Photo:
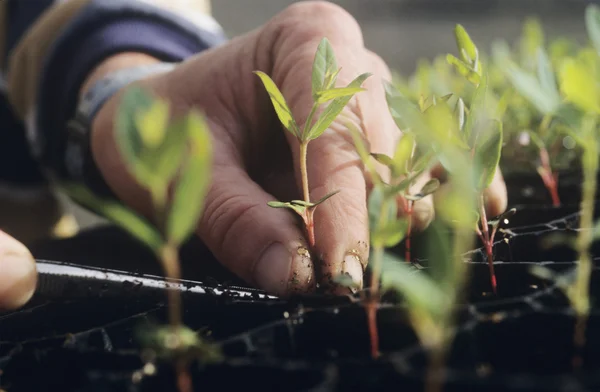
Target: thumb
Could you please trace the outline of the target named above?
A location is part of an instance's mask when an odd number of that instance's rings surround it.
[[[294,215],[286,209],[275,209],[266,204],[277,199],[266,192],[250,178],[243,168],[235,165],[224,165],[214,167],[214,180],[206,199],[205,210],[198,229],[199,235],[219,261],[231,271],[249,283],[276,295],[281,295],[312,290],[315,284],[313,263],[310,257],[302,232]]]
[[[37,282],[37,274],[35,260],[27,248],[21,243],[4,232],[0,231],[0,310],[10,310],[18,308],[26,304],[31,298],[35,290]]]

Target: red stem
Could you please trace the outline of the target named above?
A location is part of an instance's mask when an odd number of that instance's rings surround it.
[[[313,210],[308,210],[307,208],[307,213],[306,226],[307,234],[309,241],[309,246],[311,250],[313,250],[316,242],[315,237],[314,227]]]
[[[480,216],[481,220],[482,232],[481,237],[483,241],[485,247],[488,264],[490,272],[490,276],[493,293],[497,295],[497,283],[493,261],[492,243],[490,239],[490,236],[483,198],[483,194],[480,198]]]
[[[376,298],[372,298],[367,302],[366,307],[368,322],[368,328],[370,337],[371,349],[371,355],[373,359],[378,358],[379,356],[379,341],[377,325],[376,314],[377,301]]]
[[[546,187],[549,191],[552,198],[553,206],[557,207],[561,205],[557,189],[557,179],[553,172],[550,164],[550,160],[548,152],[545,148],[540,148],[539,152],[541,165],[541,170],[537,169]]]

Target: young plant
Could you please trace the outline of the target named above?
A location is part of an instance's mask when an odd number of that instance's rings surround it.
[[[403,206],[403,213],[406,219],[405,248],[405,262],[412,262],[411,247],[411,239],[413,223],[413,211],[414,203],[430,195],[436,191],[440,185],[439,180],[435,179],[430,180],[416,193],[412,192],[413,186],[417,178],[430,166],[434,153],[430,145],[418,146],[416,136],[412,130],[400,121],[399,117],[393,117],[399,128],[403,130],[403,135],[396,147],[393,158],[381,153],[371,153],[371,156],[390,170],[391,178],[390,184],[393,187],[402,184],[402,189],[395,189],[398,195],[402,196]],[[421,100],[421,111],[425,111],[430,107],[436,105],[438,100],[433,95],[431,104]],[[438,99],[442,102],[447,100],[449,96]]]
[[[356,93],[364,91],[361,85],[371,75],[367,73],[361,74],[345,87],[335,87],[338,75],[341,69],[337,65],[333,48],[325,37],[320,43],[317,49],[312,68],[312,94],[314,102],[306,121],[304,127],[300,128],[282,94],[272,79],[262,71],[255,71],[261,80],[270,98],[277,115],[284,128],[296,138],[299,144],[300,154],[300,171],[302,187],[303,200],[293,200],[289,202],[283,202],[277,201],[269,202],[269,206],[276,208],[288,208],[297,213],[303,220],[311,249],[315,246],[314,219],[314,212],[317,206],[340,191],[335,191],[314,202],[310,198],[309,182],[307,168],[307,154],[309,142],[321,136],[331,125]],[[329,102],[318,117],[314,119],[321,107]]]
[[[585,345],[585,331],[590,308],[589,292],[592,263],[590,252],[591,244],[598,232],[593,224],[594,208],[597,185],[597,173],[600,166],[599,158],[600,148],[600,135],[598,124],[600,117],[600,90],[598,89],[600,64],[600,8],[596,5],[588,5],[585,14],[586,27],[593,49],[583,49],[574,57],[565,59],[560,66],[559,83],[563,101],[554,114],[556,118],[567,126],[566,131],[581,146],[583,153],[581,159],[583,172],[582,195],[580,207],[580,229],[576,240],[571,242],[579,254],[579,262],[574,272],[558,276],[548,269],[538,267],[533,271],[542,277],[556,279],[558,286],[563,289],[577,317],[574,337],[575,355],[573,361],[574,368],[581,366],[582,360],[579,354]]]
[[[477,210],[478,222],[475,226],[475,231],[483,243],[490,271],[491,284],[493,292],[497,293],[497,283],[494,270],[493,253],[493,246],[496,226],[490,232],[490,223],[487,218],[485,208],[484,191],[491,183],[497,170],[501,154],[503,137],[502,124],[497,118],[497,110],[490,100],[488,90],[488,75],[483,69],[479,56],[478,50],[466,31],[460,24],[455,27],[455,36],[460,55],[460,59],[450,54],[447,57],[449,63],[453,65],[458,72],[476,87],[468,112],[464,105],[457,105],[458,123],[456,127],[450,128],[439,127],[440,131],[456,135],[450,141],[460,147],[467,150],[477,171],[472,186],[477,196]],[[453,172],[452,164],[448,161],[441,161],[448,171]]]
[[[376,181],[369,199],[369,210],[371,237],[372,290],[378,293],[379,281],[381,277],[383,290],[392,290],[400,292],[406,302],[409,319],[421,343],[429,351],[431,364],[426,383],[426,390],[432,392],[441,390],[443,378],[443,364],[454,335],[455,327],[454,312],[466,282],[468,264],[463,256],[472,246],[473,238],[471,230],[475,222],[470,212],[477,204],[474,192],[463,193],[463,189],[471,189],[474,170],[470,157],[459,143],[448,143],[448,130],[454,128],[459,121],[457,116],[443,100],[431,100],[431,105],[424,109],[415,105],[390,84],[386,84],[388,104],[395,119],[414,136],[418,145],[430,145],[436,155],[425,160],[427,169],[435,162],[433,158],[453,163],[449,178],[450,191],[438,209],[439,215],[452,227],[452,232],[443,231],[436,222],[430,231],[431,237],[429,273],[418,271],[385,252],[386,248],[394,246],[406,235],[407,217],[397,215],[397,197],[405,191],[414,178],[410,176],[396,184],[387,184],[380,180]],[[355,142],[372,176],[376,178],[363,143],[356,137]],[[369,325],[374,332],[376,306],[372,300],[367,306]],[[372,332],[372,348],[377,342]]]
[[[203,202],[211,180],[212,146],[208,127],[203,117],[193,111],[183,118],[171,122],[169,103],[155,98],[138,88],[131,88],[125,93],[115,121],[117,145],[130,173],[149,193],[154,211],[153,224],[117,201],[100,199],[85,187],[66,184],[66,191],[75,200],[113,221],[151,249],[161,263],[168,280],[180,280],[179,248],[193,232],[203,210]],[[177,357],[178,385],[181,392],[191,390],[191,382],[186,369],[189,353],[206,352],[207,345],[201,342],[196,334],[182,325],[182,310],[180,292],[175,286],[176,281],[168,291],[168,314],[170,326],[152,333],[157,350],[161,351],[167,346],[171,355]]]
[[[496,47],[495,58],[506,76],[520,95],[528,100],[531,105],[544,117],[536,130],[524,130],[519,136],[519,140],[523,140],[526,146],[531,140],[537,148],[539,155],[539,160],[537,164],[537,171],[550,194],[554,206],[560,206],[561,202],[558,193],[558,175],[552,169],[548,146],[556,142],[557,136],[556,127],[552,128],[551,123],[553,113],[559,108],[561,101],[552,63],[542,45],[543,41],[530,38],[529,45],[521,45],[529,48],[527,53],[534,51],[536,56],[527,56],[529,60],[526,64],[535,69],[535,74],[520,67],[509,58],[509,54],[499,46]],[[536,44],[541,46],[532,48]]]

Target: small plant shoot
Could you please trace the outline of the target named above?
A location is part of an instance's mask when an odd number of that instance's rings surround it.
[[[168,280],[180,280],[179,248],[193,233],[204,208],[203,202],[211,180],[212,146],[208,125],[200,114],[192,112],[182,118],[172,121],[168,103],[153,97],[140,88],[130,88],[124,96],[116,117],[116,129],[117,145],[130,173],[150,194],[154,210],[153,224],[117,201],[100,199],[84,187],[76,185],[66,185],[67,193],[75,200],[115,222],[152,250],[161,263]],[[191,382],[186,368],[188,361],[185,357],[190,353],[212,352],[205,343],[200,341],[197,334],[182,325],[180,292],[174,286],[168,290],[168,312],[170,324],[169,328],[159,328],[155,331],[144,331],[145,341],[168,341],[171,354],[177,356],[178,384],[181,392],[191,391]],[[172,197],[168,192],[173,189]]]
[[[314,60],[311,79],[312,93],[314,102],[304,126],[300,127],[286,101],[276,84],[268,75],[260,71],[255,71],[262,82],[269,96],[276,113],[282,125],[299,142],[300,156],[300,173],[302,186],[303,200],[293,200],[289,202],[281,202],[277,201],[269,202],[269,206],[276,208],[287,208],[292,210],[302,218],[307,234],[310,248],[314,248],[316,242],[314,230],[314,214],[316,207],[340,191],[335,191],[314,202],[310,198],[310,193],[307,166],[307,154],[309,142],[318,138],[328,129],[356,93],[364,91],[361,85],[371,75],[367,73],[361,74],[345,87],[336,87],[337,78],[341,69],[338,67],[333,48],[325,37],[318,46]],[[315,118],[320,110],[320,115]],[[327,104],[323,110],[323,104]]]

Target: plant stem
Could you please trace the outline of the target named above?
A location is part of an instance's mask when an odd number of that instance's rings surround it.
[[[300,141],[300,169],[302,185],[303,196],[304,202],[310,203],[310,195],[308,179],[307,162],[307,155],[308,145],[309,141]],[[311,249],[314,248],[316,242],[315,238],[314,227],[314,210],[306,208],[306,229],[309,241],[309,245]]]
[[[558,193],[557,186],[557,179],[554,175],[551,167],[550,162],[548,151],[543,147],[539,149],[540,155],[541,166],[538,171],[546,187],[551,194],[553,206],[556,207],[560,206],[561,204]]]
[[[160,258],[161,258],[166,278],[173,280],[177,280],[181,278],[180,264],[179,261],[178,248],[167,243],[161,250]],[[169,321],[172,327],[176,328],[180,326],[182,322],[181,311],[182,311],[180,291],[173,287],[170,287],[167,292],[168,298],[168,313]]]
[[[384,249],[378,246],[373,248],[372,259],[373,270],[371,276],[371,294],[366,304],[367,317],[368,321],[368,327],[371,345],[371,354],[373,358],[377,358],[379,355],[379,341],[377,325],[377,307],[379,299],[379,280],[381,273],[381,268]]]
[[[405,243],[405,260],[408,264],[412,262],[411,251],[411,234],[412,230],[413,210],[413,201],[407,199],[404,207],[406,215],[406,219],[408,220],[407,227]]]
[[[577,246],[579,254],[579,264],[577,268],[577,272],[572,301],[578,318],[575,329],[574,342],[576,352],[580,353],[585,345],[585,332],[588,314],[589,314],[589,292],[590,280],[592,269],[592,263],[589,251],[593,239],[592,234],[594,207],[594,203],[596,191],[596,177],[599,164],[598,161],[598,151],[595,140],[592,140],[583,150],[583,174],[584,176],[582,198],[580,208],[581,212],[580,225],[580,230],[577,241]],[[576,354],[573,361],[575,366],[581,366],[581,360]]]
[[[493,261],[492,243],[490,239],[489,231],[486,213],[485,208],[485,204],[483,194],[481,194],[478,201],[479,205],[480,215],[481,224],[482,238],[486,252],[487,259],[490,272],[490,277],[491,281],[492,289],[495,295],[497,292],[497,284]]]
[[[446,351],[444,347],[437,347],[432,349],[430,353],[430,363],[428,369],[425,384],[425,392],[441,392],[443,388],[444,372],[444,366],[446,355]],[[444,346],[445,342],[441,345]]]

